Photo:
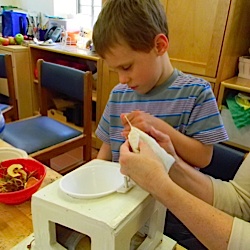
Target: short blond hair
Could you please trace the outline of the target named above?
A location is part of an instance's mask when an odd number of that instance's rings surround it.
[[[102,9],[94,26],[93,33],[93,42],[97,53],[104,58],[106,52],[110,52],[110,48],[118,44],[122,41],[126,42],[133,50],[138,51],[149,52],[154,46],[154,39],[156,35],[162,33],[168,37],[168,28],[166,15],[163,7],[159,0],[107,0]]]

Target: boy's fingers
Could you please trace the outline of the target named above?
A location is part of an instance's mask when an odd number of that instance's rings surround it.
[[[126,115],[128,118],[128,114],[130,113],[122,113],[120,116],[122,124],[123,125],[125,126],[127,123],[127,121],[125,117]]]
[[[121,135],[127,139],[128,139],[128,137],[129,131],[125,131],[125,130],[121,132]]]
[[[158,130],[157,130],[153,127],[151,127],[150,132],[153,137],[158,141],[167,141],[169,140],[169,136],[165,134]]]
[[[144,152],[150,150],[148,151],[152,151],[149,145],[145,142],[140,139],[139,141],[139,145],[137,146],[139,146],[139,150],[140,152]]]

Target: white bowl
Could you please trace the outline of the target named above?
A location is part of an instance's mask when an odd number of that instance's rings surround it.
[[[60,189],[65,193],[72,197],[77,198],[90,199],[105,196],[114,192],[122,186],[124,182],[124,178],[120,171],[120,167],[109,164],[111,165],[100,165],[96,165],[84,166],[78,169],[73,171],[61,178],[59,185]]]
[[[17,148],[11,147],[0,147],[0,162],[7,160],[13,159],[24,158],[28,158],[28,154],[23,150]]]

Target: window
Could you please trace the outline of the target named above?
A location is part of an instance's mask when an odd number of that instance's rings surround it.
[[[102,2],[102,0],[78,0],[78,9],[77,11],[80,15],[83,23],[86,28],[90,28],[92,29],[95,22],[101,10]]]

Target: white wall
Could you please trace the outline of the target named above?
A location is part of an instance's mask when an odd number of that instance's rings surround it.
[[[17,0],[0,0],[0,6],[11,6],[9,5],[19,7],[18,4],[19,1]],[[0,16],[0,34],[1,36],[2,24],[2,19]]]
[[[41,12],[47,15],[53,15],[54,13],[54,5],[53,0],[20,0],[19,3],[19,4],[22,9],[27,9],[25,10],[32,11]]]
[[[54,15],[54,4],[53,0],[0,0],[0,6],[10,6],[8,5],[16,6],[23,9],[33,11],[42,12],[48,15]]]
[[[0,0],[0,6],[9,6],[10,5],[19,7],[18,4],[19,1],[17,0]]]
[[[47,15],[64,17],[67,18],[71,16],[76,14],[76,0],[0,0],[0,6],[8,6],[10,5],[19,7],[26,10],[39,12],[43,13]]]
[[[47,15],[64,17],[67,18],[71,15],[75,15],[76,13],[76,0],[22,0],[18,1],[21,8],[29,10],[29,11],[33,11],[40,12]]]
[[[56,16],[66,18],[72,18],[76,13],[76,0],[0,0],[0,6],[8,6],[10,5],[19,7],[30,12],[36,12],[50,16]],[[1,19],[0,17],[0,33],[1,31]]]
[[[76,0],[54,0],[54,15],[57,16],[61,16],[67,18],[69,18],[76,14]]]

